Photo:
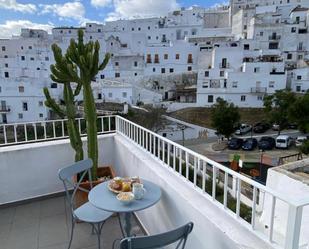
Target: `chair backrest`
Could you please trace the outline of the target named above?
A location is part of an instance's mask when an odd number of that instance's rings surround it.
[[[176,245],[175,249],[184,249],[185,247],[188,235],[190,234],[193,228],[193,224],[194,223],[190,222],[185,225],[174,230],[159,234],[150,236],[134,237],[124,238],[126,239],[121,240],[120,245],[120,249],[151,249],[160,248],[164,246],[170,245],[178,241],[177,245]]]
[[[63,182],[66,194],[66,197],[70,205],[73,214],[74,208],[74,198],[77,191],[78,190],[80,190],[84,192],[90,192],[87,189],[80,187],[80,183],[84,180],[85,177],[88,173],[88,179],[92,189],[91,167],[92,169],[93,164],[91,159],[86,159],[77,162],[71,165],[61,169],[57,172],[59,177]],[[73,179],[77,174],[78,176],[78,181],[74,183]],[[70,194],[71,187],[73,190],[72,194]]]

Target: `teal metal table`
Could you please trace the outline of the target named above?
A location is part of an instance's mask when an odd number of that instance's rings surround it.
[[[108,181],[100,184],[95,187],[90,191],[88,196],[89,202],[93,205],[98,208],[106,211],[118,213],[121,227],[124,237],[132,236],[131,230],[132,226],[131,223],[131,219],[132,213],[138,211],[146,209],[156,204],[160,200],[161,196],[161,190],[159,186],[149,181],[141,179],[146,191],[144,198],[140,200],[135,200],[128,204],[124,204],[117,200],[115,193],[111,192],[108,188]],[[121,221],[121,215],[125,216],[124,217],[124,222]]]

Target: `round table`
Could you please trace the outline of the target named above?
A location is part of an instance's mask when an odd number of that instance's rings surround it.
[[[161,196],[161,190],[159,186],[151,182],[146,180],[142,180],[143,185],[146,190],[146,192],[143,199],[139,200],[135,200],[129,204],[124,204],[117,200],[116,194],[112,192],[108,189],[108,185],[109,181],[104,182],[96,186],[89,192],[88,199],[91,204],[100,209],[107,211],[114,212],[119,214],[124,213],[124,230],[126,234],[123,236],[131,236],[131,215],[133,212],[143,210],[152,206],[156,204],[160,200]],[[119,223],[122,225],[122,222]]]

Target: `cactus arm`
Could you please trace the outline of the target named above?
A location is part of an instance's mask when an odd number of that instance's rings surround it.
[[[51,98],[48,88],[45,87],[43,90],[44,94],[46,98],[45,103],[46,106],[51,109],[55,112],[62,118],[63,118],[67,115],[66,114],[60,107],[56,102],[55,99]]]

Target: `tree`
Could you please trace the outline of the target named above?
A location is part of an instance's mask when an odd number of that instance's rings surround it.
[[[289,110],[293,105],[296,99],[295,94],[289,90],[279,90],[275,93],[264,97],[264,110],[266,113],[270,122],[279,125],[279,129],[278,134],[280,134],[280,132],[283,128],[287,126],[289,120],[288,119]]]
[[[211,123],[213,127],[215,127],[218,133],[228,138],[232,135],[235,129],[235,127],[239,122],[240,118],[240,114],[237,106],[236,106],[232,103],[228,103],[228,102],[220,98],[218,98],[216,104],[212,107],[211,112]]]
[[[304,133],[308,133],[309,131],[309,92],[306,93],[306,94],[296,99],[296,100],[293,105],[289,108],[289,116],[298,126],[299,130],[303,132]]]
[[[91,41],[85,44],[83,38],[84,34],[81,28],[78,32],[78,42],[71,38],[70,44],[65,55],[58,58],[58,63],[51,66],[51,79],[55,82],[61,83],[64,82],[73,82],[77,83],[77,87],[75,91],[83,90],[84,111],[87,130],[87,146],[88,158],[91,158],[93,162],[92,173],[93,178],[95,181],[97,177],[98,157],[97,125],[97,118],[95,102],[91,86],[91,83],[99,71],[103,70],[106,66],[109,60],[110,56],[107,52],[102,62],[99,62],[99,57],[100,45],[98,41],[95,42]]]

